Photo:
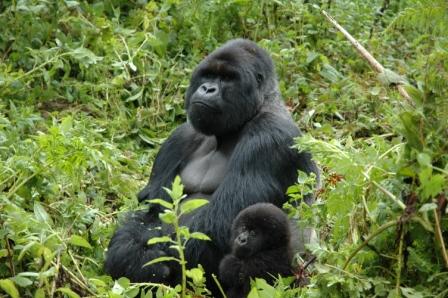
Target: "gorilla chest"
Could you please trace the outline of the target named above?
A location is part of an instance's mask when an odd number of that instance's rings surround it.
[[[227,172],[229,160],[236,143],[234,140],[229,140],[218,145],[215,137],[207,137],[203,143],[196,149],[188,159],[185,165],[181,170],[180,173],[186,194],[191,195],[199,194],[206,195],[211,195],[218,187],[223,180]]]

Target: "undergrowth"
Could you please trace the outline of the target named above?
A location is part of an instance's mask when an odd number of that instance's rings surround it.
[[[207,54],[228,39],[238,37],[252,38],[270,52],[275,60],[283,97],[294,118],[307,135],[297,142],[297,147],[311,151],[322,170],[323,185],[313,206],[302,205],[288,210],[299,215],[304,225],[315,226],[320,240],[307,247],[318,259],[306,269],[310,284],[301,288],[292,288],[293,278],[279,280],[275,286],[260,280],[254,281],[250,297],[448,297],[448,218],[446,214],[448,174],[448,7],[446,0],[288,1],[110,0],[81,1],[67,0],[3,0],[0,4],[0,296],[23,297],[151,297],[152,293],[125,279],[114,281],[103,272],[105,250],[114,230],[127,211],[138,209],[135,193],[146,183],[158,147],[174,128],[185,120],[183,98],[192,69]],[[393,86],[384,85],[348,42],[323,17],[321,9],[327,10],[386,67],[407,78],[407,90],[413,101],[403,99]],[[202,270],[188,272],[187,295],[201,296],[207,293],[201,286]],[[156,297],[176,297],[180,292],[160,285]],[[292,190],[304,191],[299,185]]]

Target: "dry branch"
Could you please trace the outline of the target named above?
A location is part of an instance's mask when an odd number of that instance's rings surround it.
[[[358,41],[339,24],[338,24],[336,20],[325,11],[323,9],[322,14],[328,19],[330,23],[342,33],[350,42],[354,46],[358,52],[363,58],[367,60],[370,65],[376,72],[380,74],[385,72],[385,68],[361,45]],[[397,84],[397,88],[399,92],[408,102],[412,103],[412,99],[405,89],[403,85]]]

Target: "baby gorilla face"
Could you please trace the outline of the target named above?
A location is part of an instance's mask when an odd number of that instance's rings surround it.
[[[231,243],[232,249],[232,254],[241,259],[253,256],[258,253],[266,251],[283,246],[288,246],[290,239],[290,230],[287,216],[282,210],[271,204],[265,203],[259,203],[248,207],[239,213],[233,222]]]
[[[234,240],[233,245],[233,254],[239,258],[245,258],[251,256],[260,251],[263,250],[263,246],[268,242],[266,242],[262,233],[256,229],[249,229],[243,226],[238,229],[238,234]]]

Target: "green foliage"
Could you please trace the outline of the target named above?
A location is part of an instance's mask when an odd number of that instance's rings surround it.
[[[175,237],[173,240],[170,236],[155,237],[148,240],[148,245],[153,245],[159,243],[169,243],[171,248],[175,250],[178,254],[178,258],[174,257],[159,257],[145,264],[145,266],[161,262],[172,261],[179,263],[182,275],[181,280],[180,297],[191,297],[191,295],[187,295],[187,289],[186,285],[188,276],[192,280],[191,284],[193,287],[195,295],[204,295],[209,292],[205,288],[205,276],[202,267],[189,269],[186,268],[187,261],[184,254],[185,246],[189,240],[194,239],[207,241],[211,240],[208,236],[200,232],[190,232],[188,227],[180,225],[181,217],[188,214],[201,207],[208,204],[208,200],[202,199],[191,199],[184,201],[187,196],[183,194],[183,186],[180,177],[176,176],[172,184],[172,189],[164,188],[172,199],[172,203],[159,199],[153,199],[148,201],[153,204],[158,204],[165,208],[163,212],[159,214],[160,221],[172,226],[174,230]]]
[[[448,189],[448,7],[446,0],[304,1],[189,0],[139,1],[111,0],[80,1],[0,0],[0,173],[0,294],[15,297],[138,297],[177,297],[184,287],[171,288],[153,284],[132,284],[125,278],[114,281],[103,273],[102,265],[108,242],[117,223],[128,211],[137,209],[135,194],[147,180],[155,154],[170,131],[185,119],[183,98],[192,69],[208,53],[230,37],[249,37],[271,52],[275,61],[283,97],[294,118],[307,135],[297,141],[297,148],[311,150],[322,169],[322,187],[312,208],[300,202],[313,183],[313,178],[303,176],[288,190],[294,202],[284,206],[305,225],[316,228],[320,239],[307,247],[318,259],[307,269],[311,284],[301,288],[291,287],[291,280],[279,280],[275,286],[254,280],[250,297],[363,297],[367,296],[442,297],[448,295],[447,252],[448,221],[445,206]],[[336,32],[320,13],[321,8],[327,10],[389,70],[380,80],[340,33]],[[167,209],[160,217],[168,224],[178,223],[179,216],[201,207],[202,201],[182,201],[182,187],[176,182],[170,192],[173,202],[153,200]],[[205,295],[203,270],[196,268],[184,272],[192,295]],[[207,238],[179,226],[176,230],[180,240],[173,243],[181,254],[187,238]],[[412,103],[401,98],[393,85],[405,79]],[[150,242],[173,240],[163,237]]]

